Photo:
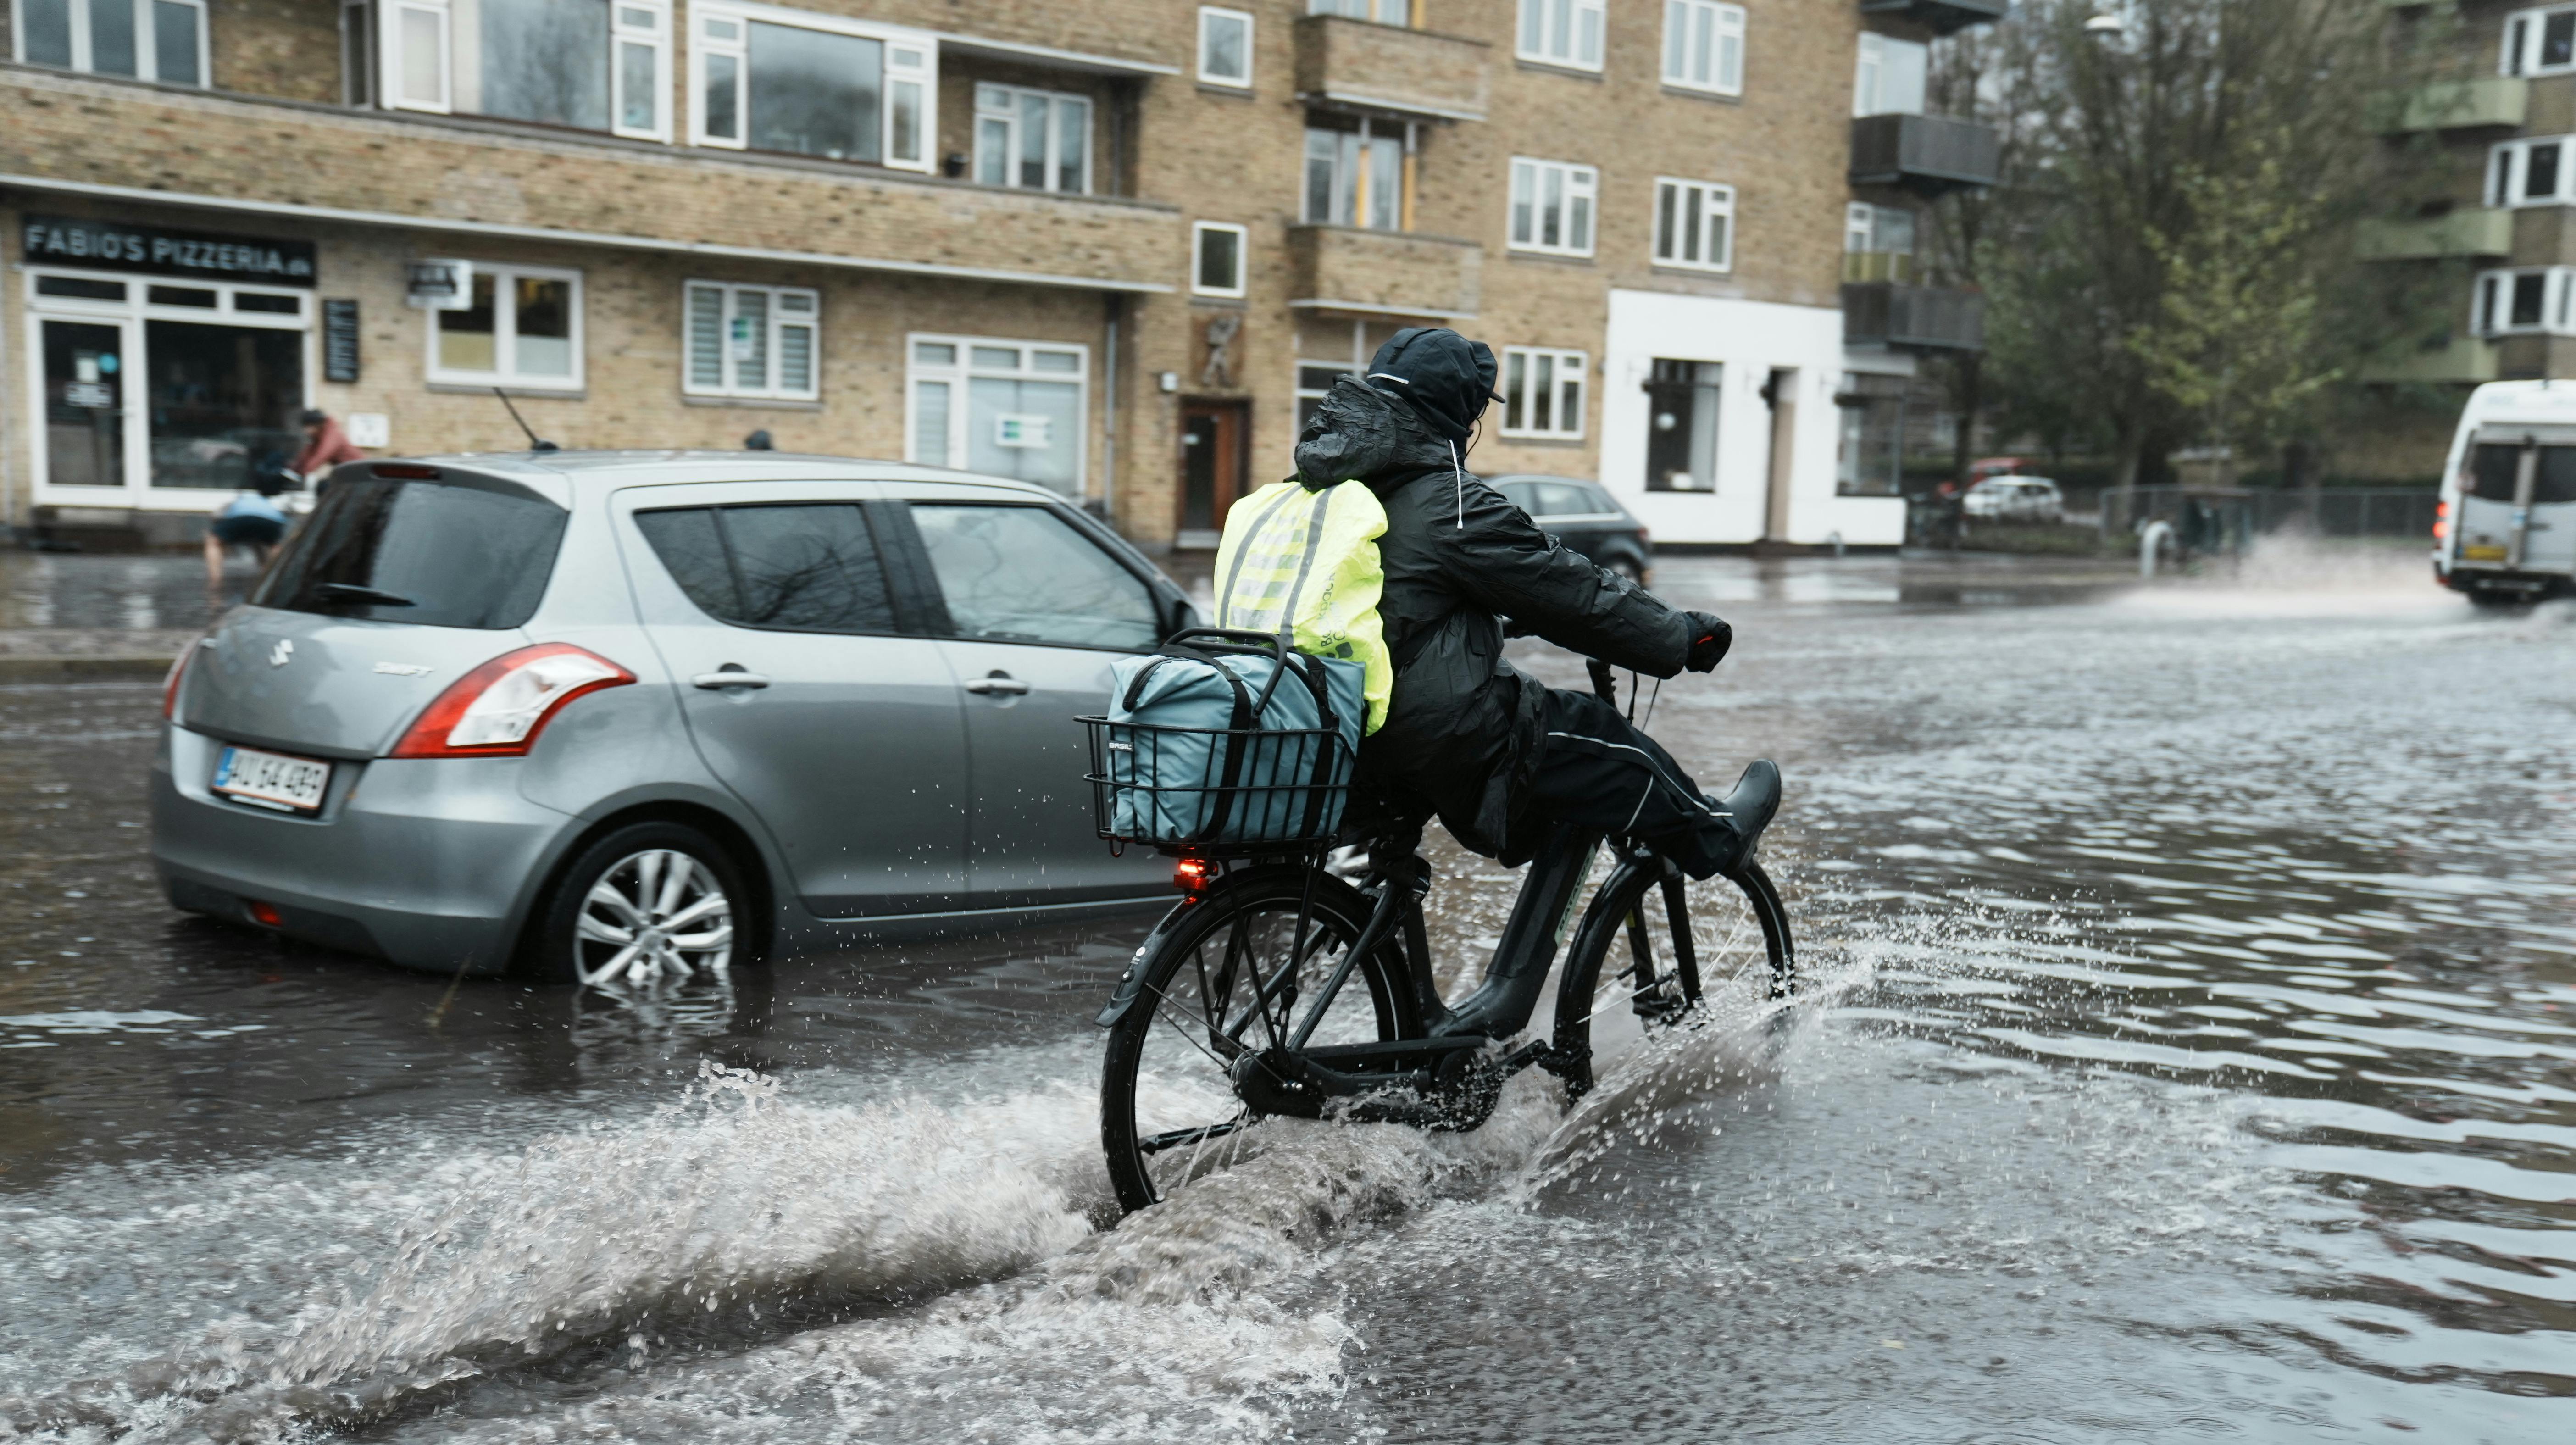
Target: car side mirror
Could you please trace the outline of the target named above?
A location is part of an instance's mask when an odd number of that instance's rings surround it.
[[[1202,625],[1195,608],[1188,598],[1174,589],[1164,600],[1165,624],[1162,629],[1162,637],[1166,639],[1185,630]]]

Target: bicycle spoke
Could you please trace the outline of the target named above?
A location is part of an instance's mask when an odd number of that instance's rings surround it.
[[[1203,1144],[1207,1141],[1233,1134],[1247,1127],[1251,1121],[1246,1115],[1240,1114],[1231,1119],[1210,1125],[1166,1131],[1140,1141],[1138,1146],[1139,1152],[1151,1156],[1185,1144]],[[1197,1163],[1194,1156],[1192,1166]]]
[[[1229,1067],[1228,1060],[1215,1052],[1209,1045],[1200,1043],[1191,1029],[1175,1021],[1163,1006],[1170,1001],[1168,995],[1154,989],[1156,1001],[1154,1011],[1156,1018],[1167,1025],[1195,1050],[1205,1056],[1222,1070]],[[1211,1038],[1240,1052],[1244,1049],[1241,1044],[1216,1034],[1211,1030]],[[1199,1023],[1208,1023],[1205,1014],[1196,1016]]]

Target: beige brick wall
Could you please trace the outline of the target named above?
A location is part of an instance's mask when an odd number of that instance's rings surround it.
[[[338,103],[343,96],[339,0],[208,0],[207,35],[212,85],[221,89],[325,103]]]

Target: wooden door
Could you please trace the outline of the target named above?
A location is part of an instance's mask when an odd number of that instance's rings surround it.
[[[1183,405],[1181,421],[1181,488],[1178,544],[1185,547],[1215,547],[1228,509],[1244,489],[1245,447],[1248,436],[1248,404],[1241,402],[1194,402]]]

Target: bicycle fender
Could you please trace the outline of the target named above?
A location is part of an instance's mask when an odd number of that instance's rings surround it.
[[[1142,991],[1145,967],[1164,941],[1194,909],[1205,906],[1204,896],[1183,899],[1163,916],[1136,949],[1118,980],[1110,999],[1095,1017],[1095,1025],[1105,1028],[1114,1026],[1128,1011]]]

